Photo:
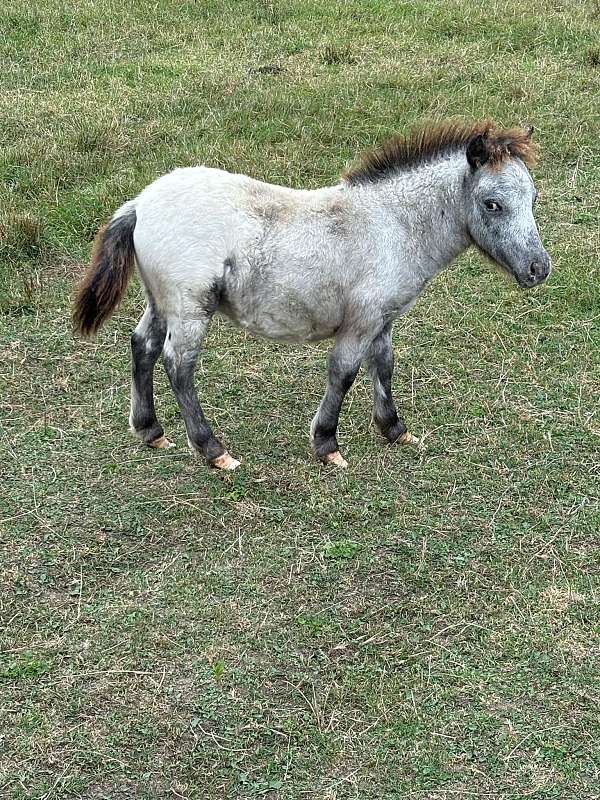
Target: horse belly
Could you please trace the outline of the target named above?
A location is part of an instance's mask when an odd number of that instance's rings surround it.
[[[341,307],[328,304],[310,303],[296,295],[290,294],[275,298],[266,296],[266,292],[259,292],[250,297],[246,293],[243,297],[227,294],[224,298],[219,310],[237,324],[256,336],[290,342],[315,341],[330,338],[340,326],[342,319]]]

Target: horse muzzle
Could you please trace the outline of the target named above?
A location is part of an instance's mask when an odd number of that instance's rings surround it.
[[[522,288],[532,288],[545,281],[551,271],[551,262],[550,258],[546,253],[533,259],[525,269],[513,270],[513,273],[517,281]]]

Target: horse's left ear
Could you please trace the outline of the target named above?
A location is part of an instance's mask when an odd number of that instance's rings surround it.
[[[476,170],[485,164],[489,160],[489,155],[486,138],[485,134],[478,134],[471,139],[467,147],[466,152],[467,160],[472,169]]]
[[[530,125],[525,127],[525,131],[527,136],[527,139],[529,140],[531,139],[534,132],[534,125]]]

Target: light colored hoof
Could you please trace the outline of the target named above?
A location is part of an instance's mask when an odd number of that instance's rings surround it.
[[[163,435],[158,438],[152,442],[148,443],[150,447],[161,449],[168,449],[176,446],[175,444],[169,440]]]
[[[402,445],[410,445],[417,446],[420,440],[411,433],[407,431],[399,437],[396,441],[397,444]]]
[[[225,452],[225,453],[211,461],[211,465],[218,469],[232,471],[239,467],[241,462],[233,458],[229,453]]]
[[[324,463],[329,464],[329,463],[344,469],[348,468],[348,464],[339,451],[335,451],[326,455],[324,458]]]

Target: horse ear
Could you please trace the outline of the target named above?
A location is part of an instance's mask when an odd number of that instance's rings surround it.
[[[527,139],[531,139],[534,132],[534,126],[532,125],[528,125],[530,126],[526,126],[525,131],[526,131]]]
[[[467,147],[466,154],[467,160],[469,164],[474,170],[484,165],[489,160],[489,154],[487,146],[486,137],[482,134],[478,134],[471,139]]]

